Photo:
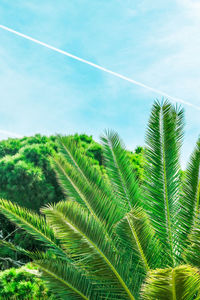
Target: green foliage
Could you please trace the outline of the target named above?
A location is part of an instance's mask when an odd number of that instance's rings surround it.
[[[199,270],[200,252],[200,213],[199,209],[200,191],[200,155],[199,140],[183,177],[180,166],[180,150],[183,137],[184,115],[182,110],[165,101],[161,103],[155,102],[153,106],[147,131],[144,164],[143,180],[139,181],[133,165],[123,143],[116,132],[109,131],[101,138],[106,175],[102,174],[101,169],[96,167],[91,159],[84,157],[82,148],[77,147],[77,141],[70,137],[57,137],[58,153],[52,152],[51,165],[55,171],[59,182],[66,199],[57,203],[50,203],[41,209],[42,217],[31,211],[5,200],[0,200],[0,210],[6,217],[35,238],[39,244],[43,246],[43,251],[31,251],[1,240],[1,245],[8,247],[13,251],[22,253],[33,260],[33,264],[41,270],[42,276],[57,299],[156,299],[187,300],[200,299],[200,274]],[[143,150],[139,148],[135,154],[139,155]],[[88,138],[83,136],[83,144]],[[182,176],[184,183],[180,183]]]
[[[2,272],[0,272],[0,299],[10,300],[13,299],[28,300],[28,299],[32,300],[41,299],[53,299],[49,292],[44,284],[44,282],[40,279],[38,270],[32,268],[30,264],[25,266],[18,269],[13,268]]]
[[[8,199],[25,207],[38,211],[41,206],[51,202],[57,202],[63,199],[64,195],[58,184],[53,170],[49,161],[49,156],[57,152],[57,144],[54,136],[49,137],[41,136],[39,134],[32,137],[27,137],[20,139],[10,139],[0,142],[0,197]],[[95,165],[97,169],[104,173],[105,173],[105,169],[103,165],[103,151],[101,145],[93,141],[92,137],[84,134],[81,135],[75,134],[72,139],[80,150],[81,154],[90,160],[90,164]],[[130,159],[138,176],[142,179],[142,170],[143,166],[142,161],[142,152],[135,154],[129,152]],[[4,237],[11,232],[14,228],[2,219],[4,225],[0,227],[3,232]]]
[[[146,138],[146,156],[145,177],[145,204],[154,228],[164,248],[164,255],[169,261],[169,265],[174,265],[176,260],[173,256],[181,254],[180,243],[177,244],[179,238],[180,240],[182,231],[178,228],[182,223],[178,225],[178,216],[180,209],[181,176],[180,161],[180,148],[182,144],[183,135],[184,117],[183,110],[172,107],[169,103],[165,102],[161,106],[156,103],[154,104],[150,118]]]
[[[150,273],[142,289],[143,298],[147,300],[153,300],[157,299],[162,300],[169,300],[173,299],[174,300],[199,299],[200,283],[199,269],[192,267],[188,265],[183,265],[174,268],[174,269],[170,268],[166,269],[158,269],[150,271]]]
[[[82,135],[75,134],[73,137],[73,139],[76,143],[80,145],[80,149],[82,150],[82,153],[84,153],[93,160],[93,163],[101,166],[103,163],[102,149],[101,145],[93,141],[92,136],[88,136],[85,134],[80,134]]]
[[[13,156],[7,155],[0,160],[0,175],[1,195],[17,203],[38,211],[41,205],[53,201],[62,199],[62,194],[59,188],[56,184],[55,175],[50,166],[48,156],[52,154],[54,150],[50,143],[45,144],[37,144],[27,145],[23,147]]]
[[[187,238],[190,232],[191,232],[191,228],[194,223],[196,218],[197,218],[197,222],[198,220],[197,216],[198,216],[200,204],[200,172],[199,168],[200,162],[200,137],[197,142],[196,146],[190,158],[190,160],[186,169],[185,174],[183,181],[183,190],[182,205],[183,209],[181,215],[183,222],[182,221],[184,227],[183,230],[183,239],[187,240]],[[184,220],[188,220],[185,223]]]
[[[20,139],[10,139],[0,142],[0,197],[12,200],[12,202],[33,210],[39,212],[40,207],[48,203],[56,203],[62,200],[65,196],[56,179],[55,173],[50,163],[49,157],[57,152],[58,145],[54,136],[49,137],[38,135],[31,137],[27,137]],[[102,146],[93,141],[92,136],[74,134],[76,135],[70,137],[74,142],[81,152],[100,172],[105,173],[102,163]],[[0,235],[4,238],[8,236],[7,240],[14,242],[14,243],[31,250],[38,248],[38,243],[32,240],[28,234],[20,230],[15,231],[15,227],[6,219],[1,214],[0,219],[1,226],[0,229]],[[21,261],[27,261],[25,257],[18,254],[13,255],[8,248],[2,247],[0,250],[0,269],[11,266],[15,266]]]
[[[19,139],[10,139],[0,142],[1,153],[2,157],[0,161],[0,196],[9,199],[13,202],[38,212],[41,205],[54,201],[58,201],[63,198],[63,194],[56,180],[55,174],[50,165],[48,156],[54,153],[57,150],[54,136],[49,138],[38,135],[34,137]],[[1,214],[0,219],[1,225],[0,230],[2,237],[19,245],[34,250],[38,245],[29,235],[19,230],[15,231],[15,227],[6,219]],[[20,260],[27,261],[24,256],[11,254],[7,248],[3,247],[0,250],[0,262],[1,268],[8,266],[15,266],[15,262]],[[10,256],[12,260],[10,261],[4,259]]]
[[[29,208],[39,211],[39,208],[49,202],[58,202],[63,198],[63,194],[56,180],[54,172],[49,161],[49,156],[57,152],[57,145],[54,136],[49,137],[37,135],[33,137],[27,137],[20,139],[10,139],[0,142],[0,195],[3,197]],[[93,138],[86,135],[81,135],[75,134],[72,138],[80,149],[82,154],[91,158],[93,164],[102,165],[102,147],[91,139]]]
[[[137,178],[141,181],[145,180],[144,179],[144,174],[145,154],[144,155],[145,151],[142,147],[137,147],[134,153],[130,151],[127,151],[128,156],[130,160],[132,166]]]

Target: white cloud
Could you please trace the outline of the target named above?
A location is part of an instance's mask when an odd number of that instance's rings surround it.
[[[200,4],[199,0],[177,0],[178,5],[184,9],[185,11],[186,16],[192,18],[194,22],[194,18],[196,18],[198,22],[200,22],[200,18],[199,20],[200,14]]]

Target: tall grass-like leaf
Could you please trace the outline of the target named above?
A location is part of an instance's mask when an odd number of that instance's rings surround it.
[[[169,259],[169,264],[174,264],[177,260],[180,254],[179,231],[177,223],[177,216],[180,210],[180,164],[179,160],[180,154],[180,148],[182,144],[184,119],[183,116],[183,110],[174,107],[166,101],[161,104],[161,105],[157,102],[154,103],[149,122],[146,139],[146,166],[145,170],[146,178],[145,192],[146,196],[145,203],[147,212],[156,231],[157,235],[164,247],[164,252]]]
[[[142,194],[133,169],[131,166],[125,147],[118,134],[112,131],[108,131],[105,136],[101,137],[103,145],[103,150],[107,173],[113,190],[117,197],[119,207],[123,210],[125,217],[117,224],[116,228],[125,252],[131,254],[128,257],[129,263],[133,269],[137,271],[138,276],[136,278],[137,282],[135,285],[137,291],[147,271],[150,267],[146,251],[150,245],[150,235],[152,239],[151,241],[153,246],[152,230],[150,222],[148,223],[143,210]],[[144,240],[146,240],[146,246],[144,246]],[[159,254],[156,260],[159,260]]]

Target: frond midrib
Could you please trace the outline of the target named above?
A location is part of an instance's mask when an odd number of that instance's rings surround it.
[[[134,228],[133,224],[130,218],[128,216],[126,217],[131,231],[134,238],[139,252],[143,262],[143,266],[144,265],[147,272],[151,269],[150,268],[148,264],[148,262],[143,250],[139,239],[136,231]]]
[[[108,144],[110,147],[114,162],[117,169],[119,173],[121,184],[122,182],[122,187],[126,196],[127,200],[128,200],[129,208],[132,209],[132,206],[131,206],[129,194],[127,190],[125,180],[124,182],[123,176],[120,169],[119,165],[117,161],[117,158],[113,150],[112,144],[108,138]]]
[[[175,278],[175,271],[176,270],[172,269],[172,274],[171,272],[172,278],[172,299],[175,300],[177,299],[176,294]]]
[[[173,248],[172,235],[171,223],[169,205],[168,193],[167,182],[167,177],[166,164],[165,151],[164,138],[163,117],[162,112],[163,114],[163,107],[160,111],[160,132],[161,136],[160,137],[161,147],[161,151],[163,166],[163,177],[164,191],[164,195],[165,209],[166,217],[168,232],[169,237],[170,249],[171,254],[173,263],[174,264]]]

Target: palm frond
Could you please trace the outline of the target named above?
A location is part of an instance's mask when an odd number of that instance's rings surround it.
[[[114,200],[114,197],[111,192],[109,194],[109,189],[103,188],[101,189],[103,178],[99,175],[97,183],[100,184],[96,185],[85,179],[86,175],[82,175],[83,171],[79,172],[71,165],[60,155],[57,155],[52,158],[52,164],[57,175],[59,181],[66,195],[80,204],[85,208],[96,218],[104,223],[104,226],[111,230],[112,226],[122,217],[122,213],[120,209],[116,204]],[[84,169],[85,173],[89,172],[88,176],[93,173],[92,167],[86,164],[83,166],[82,164],[82,169]]]
[[[188,237],[188,245],[186,249],[185,248],[184,256],[188,264],[189,263],[193,265],[194,266],[198,266],[196,267],[200,268],[200,209],[199,212],[192,227],[192,230],[189,236]]]
[[[50,257],[46,254],[38,254],[37,258],[33,264],[39,268],[42,272],[42,277],[45,281],[49,289],[56,297],[56,299],[70,299],[75,300],[84,299],[88,300],[89,299],[97,299],[96,293],[91,283],[91,280],[88,280],[83,273],[76,268],[71,264],[69,264],[64,260]]]
[[[20,207],[17,205],[9,201],[0,199],[0,212],[16,225],[24,230],[35,238],[35,239],[41,241],[44,246],[55,249],[53,250],[59,255],[64,256],[66,255],[60,247],[58,239],[57,240],[53,232],[53,231],[46,222],[45,218],[36,214],[36,213],[25,208]]]
[[[97,294],[94,288],[91,284],[91,280],[88,280],[85,276],[84,271],[78,270],[73,264],[69,262],[69,259],[62,258],[57,256],[51,252],[47,251],[46,253],[38,252],[39,251],[33,252],[29,251],[11,243],[0,239],[0,245],[8,248],[13,251],[20,253],[28,257],[33,261],[33,265],[39,267],[42,272],[43,278],[46,281],[49,288],[56,297],[60,299],[66,299],[65,296],[72,297],[69,299],[97,299],[95,295]]]
[[[181,199],[180,224],[182,225],[183,235],[182,240],[186,242],[187,242],[188,235],[190,234],[193,224],[195,227],[195,220],[197,216],[198,211],[200,207],[200,137],[192,154],[186,170],[186,176],[183,187],[183,194]]]
[[[32,259],[33,259],[34,255],[33,252],[32,252],[21,247],[17,245],[14,245],[13,243],[5,241],[6,240],[0,240],[0,246],[5,247],[15,252],[21,253],[22,254]]]
[[[74,202],[66,201],[68,202],[61,202],[53,206],[49,206],[41,210],[46,215],[48,222],[54,229],[56,235],[62,243],[62,247],[69,253],[71,258],[75,261],[76,265],[84,266],[92,277],[96,279],[102,286],[102,290],[105,290],[105,295],[107,295],[107,291],[111,290],[110,300],[111,298],[119,294],[120,299],[135,299],[128,285],[129,281],[129,275],[127,278],[127,268],[120,259],[120,255],[116,251],[115,244],[108,240],[105,234],[104,228],[100,222],[99,222],[78,204]]]
[[[73,139],[69,136],[61,137],[63,136],[57,136],[57,140],[59,151],[62,155],[62,156],[72,167],[76,169],[76,170],[87,183],[90,184],[97,186],[101,189],[105,189],[105,192],[107,189],[110,194],[109,188],[106,184],[106,182],[102,180],[102,175],[100,171],[96,168],[94,166],[89,157],[86,158],[77,146],[77,145]]]
[[[94,187],[96,191],[101,191],[105,196],[109,198],[112,194],[112,191],[107,181],[105,176],[102,176],[102,173],[96,168],[95,167],[93,163],[89,157],[86,158],[83,154],[78,148],[74,140],[73,140],[69,137],[63,137],[59,136],[58,135],[57,140],[59,147],[59,151],[64,159],[68,162],[79,175],[82,179],[82,180],[86,182],[88,186]]]
[[[103,145],[103,151],[106,168],[109,179],[121,209],[125,215],[129,211],[134,207],[139,205],[141,202],[141,194],[139,189],[139,185],[135,175],[132,167],[131,167],[129,159],[125,150],[125,146],[119,137],[118,134],[112,131],[107,131],[105,136],[100,137]]]
[[[134,291],[136,294],[138,296],[146,275],[149,270],[164,265],[164,262],[161,251],[161,247],[158,241],[155,236],[155,233],[150,223],[148,218],[143,209],[138,207],[131,210],[115,227],[119,245],[118,247],[120,250],[120,255],[125,256],[130,269],[130,273],[135,273],[136,275],[134,279]]]
[[[180,244],[176,244],[180,239],[180,231],[177,224],[177,216],[180,210],[180,164],[179,160],[180,154],[180,148],[182,144],[184,120],[183,119],[183,110],[174,107],[166,101],[160,105],[157,101],[154,103],[149,122],[146,138],[146,150],[145,179],[145,200],[146,210],[156,231],[158,237],[164,246],[164,253],[169,259],[169,263],[173,264],[174,260],[178,260],[180,253]]]
[[[53,155],[55,156],[51,158],[51,163],[56,174],[59,182],[65,195],[71,199],[76,201],[84,207],[88,209],[90,212],[90,205],[88,204],[84,194],[82,193],[77,185],[77,181],[79,186],[80,178],[74,170],[72,166],[60,155]]]
[[[157,267],[161,265],[161,260],[164,260],[161,256],[161,247],[158,241],[155,236],[155,233],[151,225],[147,216],[141,208],[136,208],[131,210],[116,226],[116,232],[119,239],[119,242],[126,251],[130,251],[135,265],[139,265],[143,270],[144,274],[148,272],[149,270]]]
[[[153,270],[149,272],[146,282],[142,290],[142,299],[155,300],[155,299],[164,300],[186,300],[199,299],[198,294],[200,290],[200,278],[199,269],[195,268],[188,265],[183,265],[175,268],[161,269]]]

